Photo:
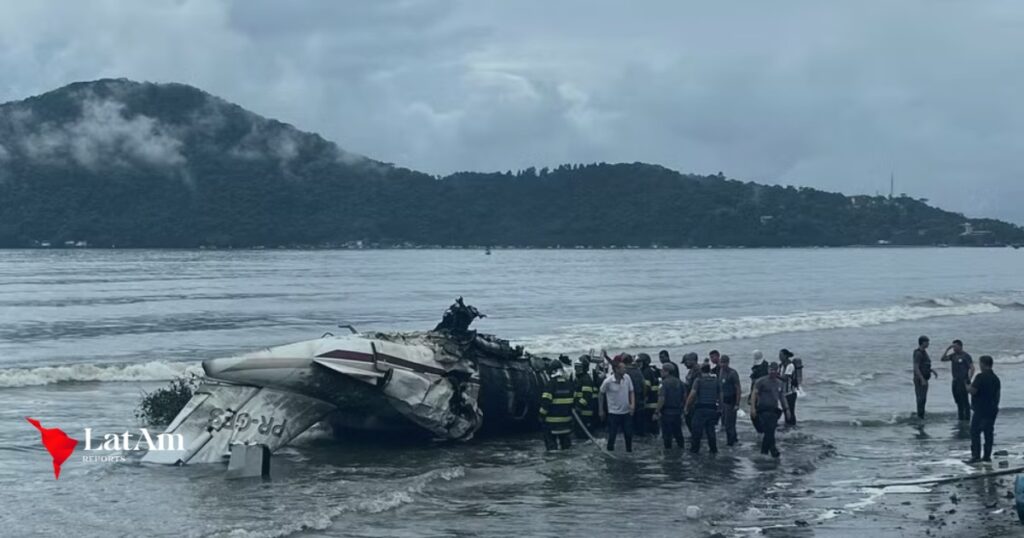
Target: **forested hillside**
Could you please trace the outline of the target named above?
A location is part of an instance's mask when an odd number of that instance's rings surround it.
[[[874,244],[1003,244],[1024,242],[1024,229],[1004,222],[966,218],[911,198],[853,197],[811,189],[760,185],[713,176],[685,175],[653,164],[593,164],[503,173],[457,173],[442,179],[348,153],[321,137],[260,116],[186,85],[137,83],[122,79],[74,84],[37,97],[0,105],[0,247],[63,246],[67,241],[98,247],[200,247],[395,245],[575,247],[636,246],[792,246]],[[967,223],[974,233],[963,234]]]

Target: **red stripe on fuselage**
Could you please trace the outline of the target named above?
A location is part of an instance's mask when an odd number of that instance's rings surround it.
[[[377,352],[377,356],[379,360],[396,366],[400,366],[414,371],[430,373],[437,375],[443,375],[447,373],[445,370]],[[347,350],[338,350],[334,350],[318,355],[318,358],[331,358],[371,363],[375,361],[372,354]]]

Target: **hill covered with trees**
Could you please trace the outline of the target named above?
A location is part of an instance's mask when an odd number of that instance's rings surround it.
[[[969,219],[908,197],[849,196],[811,189],[762,185],[714,176],[691,175],[644,163],[574,165],[500,173],[459,173],[439,178],[346,152],[319,136],[255,114],[190,86],[104,80],[73,84],[33,98],[0,105],[0,247],[62,246],[68,242],[99,247],[203,247],[395,245],[566,247],[651,246],[834,246],[885,243],[903,245],[1024,243],[1024,228],[989,219]]]

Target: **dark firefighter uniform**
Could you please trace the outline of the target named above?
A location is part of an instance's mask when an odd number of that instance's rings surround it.
[[[650,366],[650,358],[645,354],[640,354],[641,370],[644,380],[644,403],[643,410],[645,426],[648,432],[656,436],[659,430],[659,424],[654,420],[654,416],[657,411],[658,397],[660,386],[660,377],[656,370]]]
[[[581,362],[576,364],[576,370],[575,383],[576,389],[575,396],[575,409],[581,420],[585,424],[587,428],[593,429],[595,426],[594,422],[596,415],[598,401],[595,397],[595,387],[591,376],[588,371],[589,367],[589,361],[583,361],[581,357]],[[579,439],[584,439],[587,435],[575,420],[573,420],[574,428]]]
[[[543,426],[545,443],[547,450],[566,449],[571,448],[572,440],[572,417],[571,413],[574,403],[575,388],[571,382],[564,377],[559,362],[554,362],[548,365],[549,380],[544,391],[541,396],[541,404],[539,413]]]
[[[599,408],[602,404],[598,393],[606,377],[605,370],[603,369],[605,366],[603,362],[595,365],[596,367],[592,375],[594,390],[594,401],[595,415],[592,422],[593,425],[598,428],[603,426]]]

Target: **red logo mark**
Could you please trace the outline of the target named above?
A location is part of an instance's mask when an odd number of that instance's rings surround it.
[[[70,457],[79,441],[69,437],[62,430],[55,428],[43,428],[38,420],[26,417],[27,421],[40,431],[43,445],[52,457],[55,479],[59,479],[61,465]]]

